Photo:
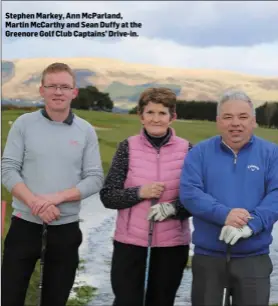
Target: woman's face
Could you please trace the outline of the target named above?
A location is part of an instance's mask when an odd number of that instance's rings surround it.
[[[148,133],[149,134],[153,136],[157,136],[157,137],[165,135],[167,132],[167,130],[170,125],[174,120],[177,116],[171,117],[169,110],[169,108],[164,106],[164,105],[159,103],[159,104],[151,102],[149,102],[144,108],[143,112],[140,116],[140,118],[141,122]]]

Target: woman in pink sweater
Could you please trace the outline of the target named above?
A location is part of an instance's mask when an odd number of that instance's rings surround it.
[[[138,112],[143,127],[138,135],[129,137],[120,143],[113,159],[112,164],[100,194],[101,200],[106,208],[118,210],[114,240],[114,248],[112,261],[111,278],[112,288],[115,295],[114,306],[143,306],[143,301],[147,251],[150,222],[154,221],[151,249],[150,269],[148,276],[148,286],[146,302],[146,306],[173,306],[176,293],[180,284],[188,258],[189,248],[191,237],[188,218],[189,214],[179,203],[179,180],[185,156],[192,146],[188,141],[176,136],[174,129],[169,127],[176,117],[175,109],[176,95],[168,88],[148,88],[141,94],[138,105]]]

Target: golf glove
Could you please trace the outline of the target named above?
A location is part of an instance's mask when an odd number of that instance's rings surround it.
[[[219,237],[219,240],[223,240],[228,244],[234,245],[240,238],[248,238],[252,235],[253,231],[251,230],[249,226],[246,225],[241,228],[236,228],[232,226],[224,226],[221,231],[221,233]]]
[[[159,203],[152,206],[151,207],[148,216],[148,220],[161,221],[162,221],[171,216],[175,215],[176,211],[176,210],[173,204],[165,202],[166,203]]]

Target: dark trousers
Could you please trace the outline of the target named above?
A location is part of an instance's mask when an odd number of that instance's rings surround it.
[[[269,306],[270,288],[270,277],[273,267],[269,255],[260,255],[256,256],[241,258],[232,258],[229,267],[229,276],[228,281],[230,288],[230,292],[232,296],[232,306]],[[224,285],[226,281],[226,262],[225,258],[219,258],[201,255],[194,255],[192,262],[192,271],[193,275],[192,290],[192,306],[220,306],[222,301],[223,291]]]
[[[112,287],[115,297],[114,306],[143,306],[144,283],[146,264],[147,248],[133,245],[125,244],[114,241],[114,248],[112,260],[111,279]],[[152,248],[151,253],[149,281],[147,295],[147,306],[173,306],[176,293],[180,284],[188,258],[189,246],[177,246],[175,247],[168,247]]]
[[[42,240],[42,225],[31,223],[16,217],[12,217],[11,225],[4,243],[4,250],[2,266],[2,273],[1,306],[23,306],[29,282],[36,263],[40,257]],[[46,252],[45,257],[44,274],[42,294],[42,306],[65,306],[74,282],[77,267],[79,262],[78,249],[82,241],[82,234],[79,228],[79,223],[75,222],[66,225],[48,226]]]

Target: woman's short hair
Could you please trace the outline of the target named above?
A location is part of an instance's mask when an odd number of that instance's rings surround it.
[[[161,87],[159,88],[149,88],[143,91],[140,96],[138,103],[137,108],[139,114],[142,114],[144,110],[144,107],[150,102],[158,104],[162,104],[164,106],[168,108],[171,115],[172,116],[175,114],[176,110],[176,105],[177,99],[176,95],[172,90],[168,88]]]

